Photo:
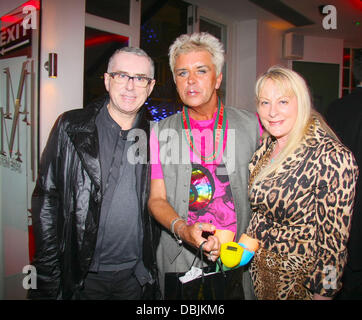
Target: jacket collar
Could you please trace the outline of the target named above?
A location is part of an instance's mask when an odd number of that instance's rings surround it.
[[[286,165],[286,161],[288,161],[287,165],[280,166],[276,173],[279,174],[285,171],[298,166],[307,159],[307,155],[311,152],[315,152],[321,141],[326,137],[327,133],[322,127],[319,120],[314,116],[306,129],[304,136],[302,140],[297,148],[287,159],[282,162]],[[275,138],[268,136],[265,143],[260,148],[261,155],[267,151],[271,144],[275,143]]]
[[[75,149],[79,156],[83,166],[87,172],[90,178],[98,190],[101,190],[101,172],[99,154],[98,134],[96,128],[95,119],[100,110],[107,102],[109,98],[106,96],[94,102],[89,105],[84,109],[79,112],[75,112],[72,116],[71,121],[66,130],[73,144]]]
[[[89,133],[96,131],[96,126],[95,121],[100,109],[107,105],[110,97],[106,95],[89,104],[83,109],[79,112],[72,115],[72,120],[67,129],[67,134],[75,134],[80,132]]]
[[[301,147],[313,147],[317,146],[318,142],[322,139],[327,135],[326,131],[322,128],[320,121],[315,117],[313,116],[309,124],[306,129],[304,136],[302,139],[301,144],[300,142]],[[269,136],[266,138],[265,149],[266,150],[269,146],[269,145],[275,141],[275,138]]]
[[[69,134],[73,134],[81,132],[87,133],[91,133],[96,131],[96,126],[95,121],[98,114],[101,108],[105,107],[109,102],[109,97],[110,96],[106,95],[96,100],[85,107],[84,112],[76,114],[72,119],[72,123],[68,125],[67,132]],[[150,133],[149,122],[153,119],[149,112],[144,105],[140,110],[137,118],[137,122],[135,127],[141,129],[145,131],[148,138]]]

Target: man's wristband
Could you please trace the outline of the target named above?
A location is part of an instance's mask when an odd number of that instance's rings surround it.
[[[172,220],[170,229],[178,244],[181,245],[182,243],[182,241],[178,234],[175,232],[175,224],[179,221],[184,221],[185,223],[185,220],[179,217]]]

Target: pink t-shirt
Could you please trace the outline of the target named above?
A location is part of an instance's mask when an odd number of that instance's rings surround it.
[[[196,222],[207,223],[211,223],[218,229],[226,229],[236,233],[236,216],[232,194],[228,175],[219,174],[227,171],[225,170],[216,170],[225,166],[222,161],[222,153],[221,151],[216,160],[208,162],[204,161],[195,153],[190,149],[190,157],[192,165],[192,174],[190,183],[189,210],[187,224],[193,224]],[[190,124],[193,131],[194,144],[202,156],[209,155],[213,152],[213,144],[212,135],[216,114],[216,112],[211,120],[202,120],[196,121],[190,117]],[[163,172],[159,157],[159,144],[155,133],[152,129],[150,138],[151,156],[151,179],[163,179]],[[226,127],[222,151],[225,149],[227,138],[228,121]]]

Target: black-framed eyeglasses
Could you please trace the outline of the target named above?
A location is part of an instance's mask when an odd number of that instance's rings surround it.
[[[110,72],[108,73],[117,83],[124,84],[128,83],[129,80],[133,80],[134,85],[138,87],[142,87],[143,88],[147,86],[153,79],[144,76],[140,76],[136,75],[137,76],[131,76],[126,73],[118,71],[119,72]]]

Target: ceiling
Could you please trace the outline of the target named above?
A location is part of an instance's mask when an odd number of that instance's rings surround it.
[[[252,19],[262,20],[271,23],[275,26],[286,31],[294,31],[304,35],[310,35],[324,37],[340,38],[345,40],[345,47],[362,47],[362,0],[271,0],[211,0],[185,0],[188,2],[196,4],[201,7],[205,7],[217,12],[222,15],[240,21]],[[312,22],[312,24],[298,27],[291,23],[275,15],[283,12],[282,10],[272,13],[268,9],[264,9],[255,3],[260,3],[266,5],[270,8],[274,3],[276,8],[281,5],[285,8],[300,14]],[[335,6],[337,15],[337,29],[324,30],[322,22],[325,17],[320,12],[318,7],[322,5],[331,5]]]

